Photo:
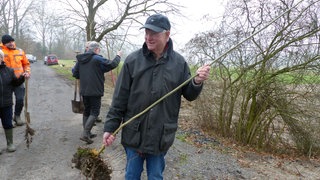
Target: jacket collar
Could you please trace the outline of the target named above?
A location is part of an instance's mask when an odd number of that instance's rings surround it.
[[[15,43],[14,48],[15,49],[10,49],[2,43],[0,43],[0,49],[9,50],[16,50],[17,48]]]
[[[166,60],[168,57],[169,56],[172,54],[173,50],[173,43],[170,37],[169,40],[166,45],[164,54],[163,55],[163,56]],[[147,57],[154,56],[152,51],[149,51],[147,47],[146,43],[144,43],[142,48],[144,56]]]

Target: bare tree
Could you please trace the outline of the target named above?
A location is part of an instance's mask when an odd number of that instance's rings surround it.
[[[120,1],[116,0],[112,1],[104,0],[99,1],[91,0],[76,0],[76,3],[72,3],[70,0],[62,1],[64,3],[69,7],[68,10],[71,14],[68,16],[73,20],[73,24],[81,29],[86,33],[86,40],[94,40],[99,42],[109,33],[118,29],[120,26],[131,25],[133,21],[139,23],[139,17],[146,15],[146,14],[158,12],[165,13],[178,13],[177,5],[170,3],[169,0],[128,0]],[[125,29],[122,31],[126,32]],[[122,39],[121,37],[118,39]]]
[[[129,30],[131,26],[137,29],[137,26],[142,27],[139,18],[147,14],[159,12],[164,13],[179,13],[178,6],[171,3],[167,0],[155,1],[157,0],[131,0],[121,1],[115,0],[111,1],[103,0],[99,1],[91,0],[68,0],[64,1],[60,0],[35,1],[31,0],[9,0],[0,2],[0,18],[3,22],[0,27],[2,34],[7,33],[16,37],[16,41],[21,41],[20,45],[30,48],[28,42],[33,41],[40,41],[41,45],[42,57],[51,52],[64,53],[59,56],[70,57],[69,51],[82,51],[84,46],[85,41],[92,40],[104,43],[109,46],[109,50],[117,49],[128,46],[129,42],[127,37],[136,35],[131,34]],[[58,43],[65,45],[66,50],[62,51]]]
[[[289,133],[290,139],[299,150],[306,154],[319,153],[319,129],[314,129],[316,120],[320,118],[320,111],[316,108],[320,102],[315,100],[320,91],[316,85],[318,80],[317,75],[320,71],[319,60],[319,25],[318,11],[320,5],[318,1],[310,1],[301,3],[276,21],[262,32],[258,31],[284,11],[296,5],[296,1],[292,0],[273,1],[257,0],[248,2],[244,0],[230,3],[227,8],[226,13],[219,29],[211,32],[200,34],[190,41],[186,48],[191,49],[196,55],[191,57],[200,57],[204,61],[211,60],[215,70],[211,89],[215,89],[214,93],[207,91],[199,106],[203,109],[199,114],[204,126],[209,126],[219,132],[224,136],[232,137],[242,143],[253,145],[260,148],[275,149],[281,145],[294,145],[288,142],[288,138],[284,133]],[[226,56],[216,60],[214,59],[246,37],[256,32],[260,32],[255,36],[247,41]],[[214,103],[206,101],[213,98]]]
[[[12,35],[15,39],[16,43],[18,47],[23,49],[27,53],[32,53],[38,56],[42,54],[38,51],[39,45],[34,39],[33,33],[35,34],[33,29],[34,25],[30,19],[30,15],[32,14],[33,10],[37,8],[35,5],[37,1],[27,0],[10,0],[6,1],[0,1],[0,35],[7,34]]]
[[[52,2],[46,0],[42,0],[40,1],[36,1],[32,10],[31,15],[31,20],[33,23],[33,29],[35,30],[36,34],[33,38],[40,40],[42,44],[42,56],[45,56],[46,54],[55,52],[57,50],[53,50],[53,48],[58,42],[59,41],[68,40],[64,37],[60,35],[65,35],[69,33],[61,33],[60,29],[68,28],[69,24],[64,24],[64,20],[68,17],[65,17],[53,8],[54,1]],[[61,39],[58,38],[60,37]]]
[[[22,0],[10,0],[6,1],[2,1],[1,3],[0,14],[3,20],[1,25],[2,27],[2,33],[9,34],[19,39],[23,30],[22,23],[27,14],[30,10],[30,8],[33,4],[34,1]]]

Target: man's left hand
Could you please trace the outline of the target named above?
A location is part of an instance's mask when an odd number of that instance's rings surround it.
[[[28,72],[24,72],[23,75],[26,79],[29,79],[30,77],[30,73]]]
[[[196,84],[200,84],[204,81],[208,79],[210,74],[210,69],[211,69],[210,65],[205,65],[201,67],[197,70],[197,75],[194,79],[194,81]]]

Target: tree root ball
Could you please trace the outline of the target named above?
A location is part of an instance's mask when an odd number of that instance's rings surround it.
[[[76,150],[78,151],[73,155],[72,162],[76,168],[80,170],[82,174],[88,178],[92,178],[92,180],[110,180],[112,171],[110,167],[100,156],[101,155],[96,155],[93,150],[89,148],[80,147]]]

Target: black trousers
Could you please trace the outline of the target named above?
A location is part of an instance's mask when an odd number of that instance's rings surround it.
[[[100,113],[101,103],[101,96],[83,96],[84,107],[85,107],[83,115],[87,117],[89,117],[91,115],[97,117],[98,117]]]

